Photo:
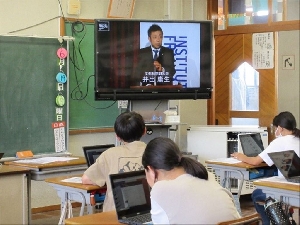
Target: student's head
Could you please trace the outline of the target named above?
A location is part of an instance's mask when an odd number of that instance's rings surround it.
[[[150,168],[153,170],[159,170],[170,171],[177,167],[183,167],[186,173],[190,174],[196,177],[207,180],[208,179],[208,175],[207,171],[203,165],[199,162],[191,158],[187,157],[183,157],[181,152],[178,147],[171,139],[163,137],[158,137],[151,140],[147,145],[142,158],[142,163],[147,172]]]
[[[114,125],[114,129],[116,134],[118,138],[125,142],[131,142],[140,140],[141,138],[145,132],[145,123],[143,117],[139,114],[135,112],[127,112],[120,114],[117,118]]]
[[[285,129],[292,132],[292,134],[299,138],[300,136],[300,131],[296,126],[296,121],[294,116],[289,112],[287,111],[279,113],[277,116],[274,117],[273,121],[273,125],[277,128],[275,134],[276,136],[280,136],[281,132],[282,134],[283,129]]]
[[[160,26],[156,24],[154,24],[150,26],[148,30],[148,39],[151,44],[154,48],[160,48],[162,44],[163,36],[163,32]]]

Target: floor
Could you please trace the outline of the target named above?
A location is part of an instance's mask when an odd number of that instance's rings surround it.
[[[39,213],[32,214],[32,219],[31,224],[35,224],[38,225],[42,224],[43,225],[58,224],[60,216],[60,210],[55,210],[57,211],[51,211],[47,212]],[[242,195],[240,199],[240,204],[243,217],[244,216],[249,215],[255,213],[255,210],[252,203],[251,199],[251,195]],[[79,206],[78,208],[73,208],[73,215],[74,217],[78,215],[80,210]],[[96,209],[96,212],[101,212],[101,210]]]

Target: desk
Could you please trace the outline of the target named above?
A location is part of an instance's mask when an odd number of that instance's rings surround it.
[[[300,184],[299,184],[288,182],[280,183],[282,182],[274,181],[277,179],[275,178],[280,179],[279,177],[269,177],[271,178],[255,180],[254,183],[256,186],[256,188],[260,189],[269,196],[270,196],[278,200],[280,200],[288,204],[296,207],[300,207]],[[283,179],[285,178],[280,178]]]
[[[243,186],[244,181],[246,180],[250,180],[250,170],[253,169],[259,168],[268,167],[268,165],[264,163],[260,163],[262,164],[256,166],[248,164],[243,162],[237,163],[231,163],[224,161],[225,162],[210,160],[205,161],[208,167],[212,167],[215,171],[216,175],[220,176],[220,183],[223,187],[227,188],[232,191],[231,189],[231,185],[230,178],[238,179],[240,182],[237,186],[237,194],[238,198],[240,197]]]
[[[84,172],[87,168],[87,164],[85,158],[83,157],[71,156],[79,159],[75,159],[67,161],[59,162],[55,162],[44,164],[34,164],[18,163],[18,161],[9,161],[4,163],[7,165],[12,165],[26,168],[30,170],[31,174],[31,178],[32,180],[36,180],[38,181],[57,176],[67,175],[65,174],[71,175],[80,174]]]
[[[239,199],[241,194],[244,182],[244,180],[250,180],[250,178],[249,174],[251,169],[259,168],[264,167],[268,167],[267,164],[263,163],[257,166],[254,166],[243,162],[235,163],[229,163],[225,157],[224,161],[223,163],[220,159],[214,160],[208,160],[204,162],[208,165],[206,166],[214,169],[216,175],[220,176],[220,185],[227,189],[233,193],[233,192],[237,193],[237,195],[233,195],[235,206],[241,215],[241,211]],[[232,184],[232,180],[230,179],[237,179],[237,184]],[[233,186],[238,189],[232,190],[232,186]],[[252,189],[251,192],[252,194]]]
[[[111,211],[109,212],[105,212],[88,215],[66,219],[65,222],[66,225],[79,225],[86,224],[84,225],[91,224],[98,225],[103,224],[108,225],[125,225],[123,224],[118,222],[116,213],[115,211]]]
[[[30,201],[31,197],[30,192],[30,171],[27,169],[12,166],[4,165],[0,165],[0,185],[1,189],[0,196],[0,224],[30,224],[31,216],[29,208],[31,208]]]
[[[84,208],[86,204],[87,206],[87,213],[89,214],[93,214],[94,212],[94,208],[91,201],[91,197],[90,194],[97,191],[100,192],[104,192],[106,191],[106,187],[100,187],[96,185],[87,185],[79,183],[63,182],[62,180],[67,178],[76,177],[80,177],[83,175],[81,174],[76,174],[78,175],[67,176],[63,176],[52,178],[46,179],[45,182],[49,183],[52,187],[56,189],[57,193],[61,200],[61,215],[60,219],[59,224],[63,224],[65,218],[67,213],[67,209],[72,210],[72,208],[70,208],[69,202],[72,201],[80,202],[81,204],[80,214],[78,215],[82,216],[84,212]],[[73,216],[69,213],[68,217],[72,217]]]

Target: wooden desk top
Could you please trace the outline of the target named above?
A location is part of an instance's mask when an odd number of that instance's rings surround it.
[[[62,180],[67,178],[78,177],[82,177],[82,174],[77,174],[79,175],[62,176],[46,179],[45,178],[45,182],[56,184],[64,186],[66,186],[80,189],[85,190],[88,192],[94,191],[97,190],[106,190],[106,186],[101,187],[97,185],[85,184],[77,183],[67,182],[63,182]]]
[[[282,189],[291,191],[295,191],[300,192],[300,185],[295,183],[290,182],[288,183],[284,183],[276,182],[261,180],[256,180],[252,182],[254,183],[254,185],[260,186],[264,186],[274,188]]]
[[[116,213],[115,211],[111,211],[109,212],[105,212],[87,215],[65,219],[65,225],[68,225],[91,224],[98,225],[96,224],[115,225],[120,225],[123,223],[119,223],[117,219]]]
[[[70,156],[70,157],[79,158],[67,161],[60,161],[44,164],[34,164],[18,163],[18,159],[17,161],[10,161],[4,163],[7,165],[11,165],[18,166],[35,169],[42,169],[60,167],[75,166],[82,165],[86,165],[86,161],[85,157],[74,156]]]
[[[10,174],[29,174],[30,172],[30,170],[26,168],[19,167],[7,165],[0,165],[0,176]]]
[[[262,163],[258,165],[254,166],[256,165],[251,165],[247,163],[244,162],[236,163],[221,162],[213,161],[213,159],[211,160],[206,160],[205,163],[209,164],[213,164],[218,165],[234,167],[247,169],[251,169],[263,167],[267,167],[269,166],[265,163]]]

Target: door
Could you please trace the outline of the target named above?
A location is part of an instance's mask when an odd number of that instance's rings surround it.
[[[257,118],[259,127],[260,126],[268,127],[269,135],[269,141],[273,139],[274,137],[270,129],[270,125],[274,116],[277,114],[277,88],[275,68],[271,69],[255,69],[259,73],[258,104],[258,110],[251,110],[236,111],[231,109],[231,73],[235,71],[239,66],[245,62],[252,66],[252,34],[237,34],[235,35],[229,35],[215,36],[215,82],[214,95],[212,100],[209,104],[214,105],[214,115],[211,117],[215,118],[215,123],[219,125],[232,125],[232,118]],[[276,68],[276,61],[274,64]],[[275,47],[275,53],[276,51],[276,45]]]

